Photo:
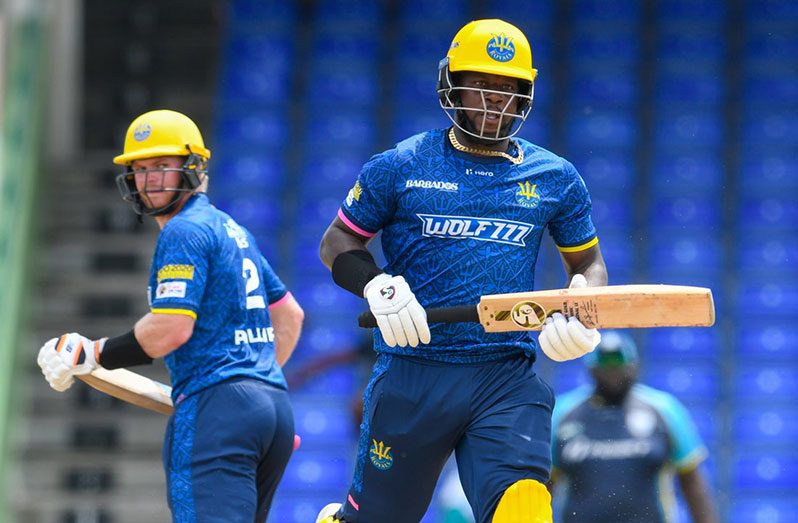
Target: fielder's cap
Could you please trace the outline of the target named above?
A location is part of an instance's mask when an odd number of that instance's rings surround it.
[[[602,337],[600,342],[594,350],[584,356],[584,361],[587,366],[591,368],[598,367],[617,367],[636,364],[638,360],[638,353],[635,342],[628,334],[618,331],[611,330],[602,332]]]

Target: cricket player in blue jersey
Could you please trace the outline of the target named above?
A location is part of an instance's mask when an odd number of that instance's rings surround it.
[[[663,523],[675,521],[675,499],[672,486],[676,474],[694,523],[716,523],[718,519],[700,464],[707,456],[707,452],[685,407],[671,394],[637,383],[638,355],[634,341],[622,331],[606,331],[595,351],[584,358],[594,382],[558,397],[552,423],[554,472],[552,485],[558,521],[565,523],[614,523],[618,522]]]
[[[538,341],[531,332],[485,333],[479,324],[428,324],[424,308],[476,304],[481,295],[532,290],[539,246],[546,227],[558,246],[570,286],[606,286],[607,276],[591,215],[591,202],[583,181],[571,163],[527,141],[513,137],[530,112],[535,76],[529,43],[519,28],[498,19],[470,22],[458,32],[439,68],[438,99],[454,126],[415,135],[369,160],[321,241],[321,257],[338,285],[367,300],[379,327],[373,339],[378,358],[364,394],[364,415],[354,478],[344,504],[330,504],[317,516],[319,522],[418,522],[425,513],[443,465],[454,451],[466,495],[478,522],[551,522],[551,507],[547,484],[551,467],[550,427],[554,398],[551,388],[533,370],[537,346],[558,362],[591,352],[601,336],[575,319],[556,314],[546,320]],[[379,269],[365,247],[379,230],[387,266]]]
[[[99,366],[110,369],[150,363],[156,358],[165,358],[173,389],[174,414],[169,420],[163,448],[168,503],[175,522],[264,522],[276,488],[292,452],[294,441],[294,420],[281,367],[289,358],[299,338],[304,313],[261,254],[251,234],[226,214],[211,205],[205,192],[208,184],[207,165],[210,154],[196,125],[185,115],[166,109],[144,113],[133,121],[127,131],[123,153],[113,159],[126,170],[116,179],[124,199],[132,203],[137,213],[153,216],[161,229],[151,267],[148,292],[150,312],[140,319],[128,334],[93,341],[75,332],[48,341],[40,350],[38,361],[49,384],[60,392],[70,387],[76,375],[88,373]]]

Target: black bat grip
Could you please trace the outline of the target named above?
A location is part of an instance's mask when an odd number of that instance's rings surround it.
[[[427,319],[428,323],[471,323],[469,322],[479,323],[479,318],[476,305],[469,305],[467,306],[459,306],[435,308],[426,309]],[[374,316],[369,310],[359,315],[358,320],[358,325],[363,328],[376,328],[377,324]]]

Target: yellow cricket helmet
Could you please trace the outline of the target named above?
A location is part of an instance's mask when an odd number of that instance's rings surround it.
[[[531,48],[526,36],[515,26],[498,18],[473,21],[464,26],[455,36],[447,53],[449,72],[471,71],[517,78],[532,83],[537,75],[537,70],[533,68]]]
[[[207,161],[210,157],[210,151],[205,147],[203,139],[197,126],[190,118],[183,114],[172,110],[155,110],[143,114],[136,118],[130,125],[126,134],[123,154],[114,157],[113,162],[119,165],[129,165],[135,160],[163,156],[187,156],[195,154]]]
[[[437,91],[441,107],[456,127],[475,138],[491,141],[501,140],[514,136],[520,129],[530,112],[534,93],[534,83],[538,71],[533,68],[531,48],[525,35],[514,25],[499,19],[484,19],[470,22],[457,32],[446,55],[439,63]],[[456,85],[456,73],[467,71],[519,79],[519,92],[499,94],[511,95],[506,106],[498,110],[488,107],[484,96],[492,91]],[[500,118],[500,122],[506,122],[493,133],[487,133],[484,128],[484,117],[481,128],[476,128],[466,115],[467,111],[471,114],[480,113]],[[483,99],[483,108],[464,107],[459,96],[463,91],[478,91]],[[508,111],[510,103],[514,98],[517,102],[515,111]]]

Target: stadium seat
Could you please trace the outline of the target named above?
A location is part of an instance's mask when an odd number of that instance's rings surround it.
[[[739,319],[746,319],[757,317],[785,320],[789,318],[795,318],[795,313],[798,309],[798,281],[783,283],[778,281],[778,274],[771,275],[775,281],[767,283],[747,281],[740,285],[737,293],[736,314]]]
[[[720,391],[719,371],[714,364],[700,364],[696,362],[687,363],[680,361],[663,364],[652,362],[646,363],[643,367],[641,381],[654,387],[671,393],[683,401],[700,400],[704,401],[708,398],[717,398]]]
[[[719,233],[722,215],[720,201],[713,195],[700,195],[692,193],[686,193],[680,196],[655,196],[649,207],[650,217],[650,225],[656,229],[666,229],[681,231],[685,233]]]
[[[654,139],[656,146],[661,149],[679,147],[692,148],[699,143],[702,147],[721,148],[725,136],[725,124],[720,111],[715,112],[703,110],[691,111],[674,111],[668,108],[661,108],[655,119]]]
[[[711,73],[705,74],[699,74],[688,68],[681,68],[681,71],[672,66],[671,68],[659,68],[655,82],[655,97],[659,107],[674,105],[683,106],[691,106],[696,108],[719,107],[724,101],[726,93],[725,83],[721,77]]]
[[[738,242],[737,247],[738,251],[737,266],[744,274],[755,274],[770,273],[774,280],[786,279],[798,282],[798,266],[795,262],[798,258],[798,246],[795,242],[795,238],[788,235],[781,236],[777,235],[771,238],[752,238],[745,242]]]
[[[713,22],[704,21],[703,26],[708,30],[702,31],[687,32],[683,26],[675,25],[667,25],[659,29],[657,44],[657,55],[662,64],[688,63],[692,61],[698,61],[699,63],[722,64],[726,53],[726,40],[706,25]],[[676,20],[670,20],[671,24]]]
[[[622,196],[604,196],[598,195],[592,197],[592,216],[594,223],[599,230],[603,230],[609,228],[627,231],[631,231],[633,227],[633,202]]]
[[[744,118],[742,132],[744,145],[762,145],[792,147],[798,146],[798,111],[790,110],[785,107],[777,107],[766,111],[759,108],[752,108]]]
[[[745,194],[755,194],[761,197],[776,197],[787,194],[798,195],[798,178],[794,175],[798,170],[798,156],[791,154],[787,148],[761,148],[749,147],[741,151],[742,159],[738,170],[737,180],[739,185],[745,188]]]
[[[720,20],[726,15],[727,3],[721,0],[664,0],[657,3],[657,16],[659,19],[670,20],[676,19],[681,20],[690,20],[699,22],[708,20]]]
[[[765,449],[760,452],[745,452],[738,455],[732,462],[732,487],[736,492],[770,491],[792,489],[798,484],[798,455],[790,452],[773,452]]]
[[[286,168],[282,157],[278,154],[263,153],[262,148],[251,147],[245,152],[237,154],[233,151],[226,152],[213,160],[213,177],[212,188],[213,192],[227,193],[229,189],[240,192],[242,187],[246,187],[251,190],[261,190],[268,191],[274,194],[274,190],[284,183],[286,176]]]
[[[640,94],[639,80],[634,74],[633,70],[626,70],[622,68],[595,67],[581,68],[573,73],[570,85],[569,99],[573,104],[594,105],[605,107],[615,107],[624,108],[634,106],[638,101]]]
[[[798,233],[798,200],[794,195],[787,193],[776,194],[768,196],[753,195],[743,192],[738,205],[738,229],[742,237],[763,237],[774,232],[781,234]]]
[[[657,329],[649,329],[646,334],[647,338],[644,346],[646,350],[644,361],[660,361],[667,362],[701,360],[715,362],[721,357],[722,351],[720,342],[721,332],[716,328],[705,329],[689,328],[661,328]]]
[[[304,394],[316,394],[331,399],[336,399],[339,401],[345,398],[347,400],[360,392],[365,383],[361,383],[362,380],[357,371],[354,365],[349,364],[328,369],[303,384],[300,390]]]
[[[460,22],[453,20],[458,17],[452,15],[459,13],[467,13],[468,9],[466,0],[408,0],[401,3],[399,16],[401,21],[405,23],[422,26],[426,25],[440,27],[451,27],[451,31],[447,30],[450,39],[459,28]],[[448,50],[448,42],[446,48]]]
[[[345,108],[344,114],[350,110],[371,106],[377,102],[377,90],[379,85],[376,68],[367,62],[357,62],[347,61],[346,65],[333,61],[326,62],[318,61],[311,66],[310,76],[314,80],[309,82],[307,96],[309,101],[315,105],[328,105],[336,106],[339,110]]]
[[[744,80],[742,90],[744,103],[748,106],[772,107],[780,105],[788,106],[798,99],[798,77],[794,75],[785,75],[781,68],[769,67],[758,71],[749,73]],[[794,44],[795,49],[794,53],[798,53],[798,39]],[[772,52],[763,56],[773,56]]]
[[[294,412],[295,430],[302,438],[302,449],[321,448],[331,444],[348,445],[356,435],[354,429],[354,424],[349,420],[353,418],[350,405],[336,401],[321,401],[318,396],[302,392],[301,386],[298,392],[292,391],[292,404]],[[325,369],[322,373],[329,372]]]
[[[315,151],[321,149],[328,150],[338,150],[342,147],[348,148],[355,143],[358,149],[372,149],[376,134],[376,127],[375,116],[373,112],[351,107],[345,109],[342,107],[326,107],[308,116],[306,123],[306,130],[305,139],[308,150]]]
[[[306,489],[310,488],[324,490],[340,489],[344,493],[350,480],[351,468],[349,461],[328,452],[305,449],[293,454],[281,482],[281,487],[290,488]]]
[[[798,512],[798,502],[794,496],[790,500],[790,497],[776,493],[764,495],[760,492],[755,493],[742,491],[732,496],[729,507],[723,520],[729,523],[791,523]]]
[[[790,366],[781,366],[777,363],[771,362],[756,364],[748,362],[734,374],[734,395],[738,404],[765,405],[774,406],[794,402],[798,389],[798,370]]]
[[[292,3],[279,0],[233,0],[227,4],[229,7],[230,25],[235,26],[246,25],[255,22],[259,22],[265,25],[279,23],[286,25],[293,23],[296,17],[296,12],[297,6]]]
[[[685,234],[659,235],[648,244],[649,251],[648,264],[652,271],[656,273],[664,271],[672,274],[683,273],[706,274],[715,275],[720,274],[724,266],[724,252],[719,238],[709,235],[702,236],[697,232],[693,234]]]
[[[285,76],[290,75],[296,44],[288,29],[281,31],[258,32],[248,31],[232,32],[224,48],[225,58],[223,65],[229,70],[248,68],[278,72]]]
[[[255,110],[251,108],[243,110],[228,110],[220,111],[217,118],[215,146],[213,150],[215,160],[224,148],[233,151],[245,149],[250,151],[255,147],[261,151],[264,147],[276,149],[286,145],[290,133],[287,124],[287,110],[283,106],[264,110]]]
[[[290,84],[288,73],[279,70],[241,68],[239,69],[232,69],[222,76],[220,90],[222,102],[233,100],[239,104],[279,104],[289,99],[296,94],[289,91]]]
[[[323,20],[325,26],[337,27],[338,26],[349,27],[356,23],[358,27],[363,26],[379,27],[384,15],[384,3],[364,0],[326,0],[315,5],[317,6],[316,15],[319,20]]]
[[[640,40],[632,35],[631,31],[617,30],[612,31],[606,30],[587,30],[579,31],[572,37],[571,59],[577,64],[602,63],[615,66],[635,66],[640,60],[641,47]]]
[[[634,155],[632,151],[622,149],[616,150],[575,151],[569,155],[569,159],[584,179],[592,196],[607,195],[617,195],[623,197],[631,197],[634,189],[637,175]]]
[[[566,133],[569,149],[588,148],[599,149],[603,147],[632,149],[636,145],[639,138],[639,131],[637,119],[631,111],[597,111],[590,114],[571,114],[566,121]]]
[[[748,449],[754,446],[765,446],[769,449],[786,448],[798,441],[798,409],[794,405],[790,408],[785,406],[771,407],[767,405],[758,405],[735,409],[732,425],[732,432],[735,441],[741,448]]]
[[[756,321],[749,320],[742,324],[738,324],[736,331],[736,353],[742,361],[748,361],[752,359],[786,363],[787,365],[798,364],[798,333],[793,322],[789,319],[780,322],[772,318],[765,317]]]
[[[695,148],[691,150],[672,151],[659,149],[654,157],[652,166],[653,174],[650,181],[652,194],[675,197],[687,194],[699,194],[716,197],[721,192],[725,176],[725,168],[723,156],[720,150]]]
[[[627,24],[635,24],[639,21],[641,13],[641,7],[639,3],[633,0],[577,0],[573,6],[573,17],[576,22],[596,22],[602,24],[617,22],[623,22]]]

